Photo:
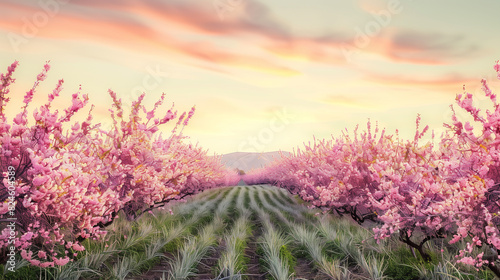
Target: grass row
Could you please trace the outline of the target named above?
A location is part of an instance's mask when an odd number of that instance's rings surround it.
[[[42,268],[28,266],[22,261],[18,261],[18,270],[14,273],[4,272],[0,279],[141,279],[147,274],[158,273],[162,279],[197,279],[201,268],[211,274],[211,279],[223,280],[252,279],[260,277],[279,280],[303,277],[298,269],[299,263],[308,265],[309,274],[313,273],[316,279],[403,279],[407,280],[428,279],[495,279],[491,273],[454,264],[453,260],[458,251],[443,240],[429,242],[433,262],[425,263],[415,256],[410,249],[393,238],[376,244],[370,229],[359,226],[350,220],[321,214],[304,206],[296,197],[291,197],[283,190],[268,186],[238,186],[207,191],[187,200],[168,205],[168,209],[157,209],[132,222],[120,216],[109,228],[105,239],[84,241],[86,250],[77,260],[59,268]],[[259,259],[260,275],[251,274],[249,264],[252,257]],[[208,271],[203,262],[213,264]],[[248,249],[257,242],[256,249]],[[208,262],[211,257],[214,261]]]

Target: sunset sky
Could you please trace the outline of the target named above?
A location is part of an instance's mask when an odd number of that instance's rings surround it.
[[[46,79],[37,92],[34,102],[38,106],[46,103],[47,95],[61,78],[65,80],[63,92],[54,105],[61,110],[69,105],[72,95],[81,86],[81,92],[89,94],[91,104],[95,104],[94,121],[110,125],[109,109],[112,101],[107,92],[111,88],[127,104],[141,92],[146,91],[145,105],[150,109],[164,91],[167,101],[162,108],[167,111],[174,102],[176,110],[187,111],[196,104],[196,114],[183,133],[211,153],[289,151],[305,142],[341,134],[344,128],[353,129],[357,123],[364,128],[369,118],[392,133],[397,129],[403,138],[413,138],[417,113],[438,135],[443,131],[442,122],[449,122],[451,115],[450,105],[463,88],[477,96],[479,104],[488,106],[481,94],[481,79],[487,79],[494,91],[499,92],[500,88],[493,66],[500,57],[500,2],[455,0],[432,1],[334,0],[271,0],[267,1],[245,0],[106,0],[32,0],[0,0],[0,72],[5,72],[8,66],[17,59],[20,64],[14,76],[17,80],[11,91],[12,100],[8,106],[9,122],[20,109],[24,94],[32,85],[45,62],[50,60],[51,69]],[[84,119],[89,106],[74,119]],[[170,124],[162,129],[166,135],[173,128]]]

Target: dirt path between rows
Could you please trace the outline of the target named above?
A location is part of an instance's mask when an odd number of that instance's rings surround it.
[[[225,249],[224,239],[220,239],[216,247],[210,250],[208,254],[201,260],[197,267],[197,275],[190,279],[197,280],[207,280],[216,279],[214,272],[221,254]]]
[[[260,237],[262,229],[254,229],[248,241],[247,246],[245,250],[245,255],[248,259],[247,267],[247,271],[245,273],[248,277],[249,280],[265,280],[264,276],[260,269],[260,265],[259,261],[260,257],[257,253],[258,243],[258,238]]]
[[[170,270],[170,260],[174,258],[174,254],[167,252],[163,254],[165,257],[161,259],[161,261],[148,271],[144,273],[137,276],[132,277],[128,277],[125,279],[138,280],[161,280],[164,275],[164,279],[168,279],[168,273]]]

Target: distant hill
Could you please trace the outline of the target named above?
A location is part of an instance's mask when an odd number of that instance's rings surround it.
[[[227,167],[231,169],[238,169],[247,172],[253,169],[258,169],[264,167],[272,162],[276,159],[280,159],[280,152],[275,152],[257,153],[238,152],[226,154],[221,156],[221,160],[223,164]],[[289,152],[281,152],[285,155],[289,155]]]

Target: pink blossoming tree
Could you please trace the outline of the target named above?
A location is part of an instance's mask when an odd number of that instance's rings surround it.
[[[0,198],[3,203],[0,207],[0,218],[3,222],[1,228],[0,251],[5,252],[10,245],[7,241],[11,231],[5,224],[14,213],[16,218],[15,247],[21,252],[21,256],[33,265],[44,267],[66,264],[85,248],[79,242],[90,237],[99,237],[105,234],[105,227],[111,223],[120,210],[130,219],[134,219],[151,209],[206,189],[226,184],[237,184],[237,176],[227,171],[216,157],[209,157],[204,149],[183,143],[182,129],[177,133],[178,127],[185,127],[194,113],[194,108],[187,114],[182,114],[168,139],[163,139],[158,133],[159,127],[175,119],[177,114],[171,107],[162,118],[154,118],[164,99],[163,95],[150,112],[142,105],[143,95],[133,102],[128,118],[123,111],[121,101],[113,91],[108,91],[113,101],[111,115],[114,122],[111,131],[101,130],[99,124],[92,125],[92,106],[85,121],[72,123],[69,130],[64,128],[63,124],[70,123],[73,116],[87,105],[89,96],[78,93],[72,94],[72,104],[61,113],[51,110],[51,104],[62,90],[63,80],[59,81],[54,90],[48,96],[48,102],[33,111],[34,124],[28,122],[28,108],[40,82],[44,81],[51,66],[46,64],[34,85],[24,96],[24,105],[11,124],[7,119],[5,112],[10,86],[14,83],[13,74],[18,65],[15,61],[0,78]],[[15,174],[15,192],[13,196],[8,192],[10,172]]]
[[[369,121],[367,131],[358,135],[356,128],[353,139],[346,134],[328,141],[315,141],[291,156],[284,157],[267,168],[244,176],[246,183],[270,183],[287,189],[318,207],[341,214],[348,213],[358,224],[370,219],[380,224],[374,228],[375,238],[382,239],[397,233],[399,239],[418,251],[426,261],[431,258],[423,246],[431,239],[451,237],[450,244],[465,239],[467,244],[456,258],[458,262],[473,265],[478,268],[487,267],[500,277],[499,261],[500,249],[500,138],[500,107],[487,82],[482,80],[483,93],[491,101],[492,109],[483,113],[473,102],[472,94],[458,95],[456,99],[458,106],[472,116],[473,123],[458,119],[454,111],[451,124],[445,124],[449,131],[440,140],[437,148],[431,143],[419,144],[428,129],[419,130],[420,117],[417,118],[417,129],[414,139],[402,142],[397,136],[387,135],[384,131],[377,137],[377,128],[372,135]],[[500,80],[500,65],[497,61],[494,67]]]

